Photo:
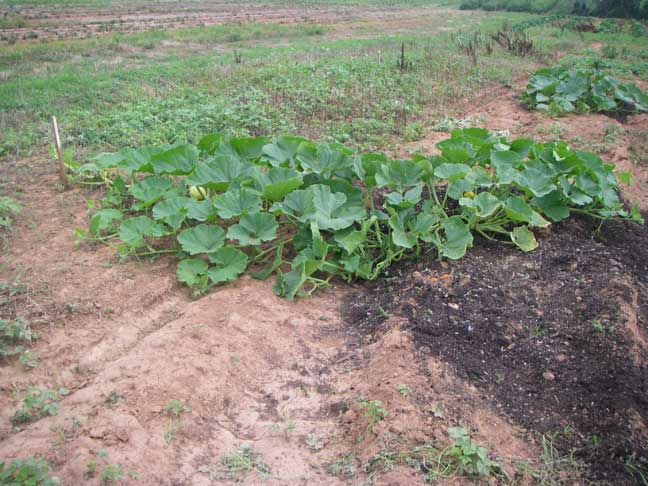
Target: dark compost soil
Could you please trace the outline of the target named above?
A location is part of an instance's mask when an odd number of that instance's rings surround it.
[[[624,464],[627,459],[646,457],[646,425],[648,421],[648,364],[648,228],[630,223],[608,222],[597,231],[597,223],[581,219],[559,224],[538,235],[539,248],[526,255],[506,245],[479,241],[460,262],[441,263],[432,255],[416,263],[406,262],[391,269],[389,275],[369,284],[346,301],[344,308],[347,319],[364,335],[383,332],[387,314],[403,317],[420,352],[446,360],[459,376],[466,378],[494,400],[495,406],[514,421],[532,431],[557,434],[557,446],[562,453],[573,452],[588,465],[587,479],[606,480],[612,484],[636,484]]]

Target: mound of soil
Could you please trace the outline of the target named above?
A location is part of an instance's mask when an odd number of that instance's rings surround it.
[[[389,315],[402,317],[420,352],[443,359],[461,376],[474,384],[514,421],[532,431],[556,435],[557,446],[562,453],[573,452],[588,465],[587,478],[618,484],[636,484],[625,466],[625,460],[645,457],[648,415],[648,228],[630,223],[605,223],[600,229],[591,221],[574,220],[556,225],[539,237],[539,249],[526,255],[510,247],[481,241],[459,262],[438,262],[433,255],[416,263],[405,262],[378,281],[367,284],[363,290],[347,299],[344,308],[347,319],[363,334],[380,334],[386,329]]]

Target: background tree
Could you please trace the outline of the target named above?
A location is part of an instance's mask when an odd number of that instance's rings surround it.
[[[603,17],[612,17],[635,18],[639,17],[641,6],[640,0],[599,0],[598,4],[594,11],[594,14]]]

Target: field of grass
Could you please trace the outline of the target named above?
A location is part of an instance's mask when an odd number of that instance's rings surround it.
[[[634,73],[645,78],[648,71],[640,40],[628,35],[589,34],[583,41],[577,34],[544,24],[529,30],[537,47],[532,57],[518,57],[501,50],[480,56],[474,67],[452,40],[453,34],[496,31],[505,21],[513,24],[534,19],[533,15],[453,11],[442,18],[433,15],[418,17],[414,31],[373,22],[314,24],[234,24],[169,31],[151,31],[127,35],[120,34],[81,40],[66,40],[5,45],[0,55],[0,129],[3,133],[0,149],[4,156],[24,156],[46,152],[49,139],[49,117],[56,114],[62,127],[64,143],[80,156],[129,145],[194,141],[204,133],[215,131],[238,135],[292,133],[338,141],[372,150],[419,138],[463,98],[493,83],[510,84],[515,77],[525,73],[531,64],[541,63],[557,50],[573,53],[578,62],[609,65],[618,74]],[[613,60],[587,49],[590,42],[604,42],[619,53]],[[402,43],[410,66],[404,71],[395,68]]]

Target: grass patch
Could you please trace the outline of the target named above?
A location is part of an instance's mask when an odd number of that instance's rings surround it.
[[[27,27],[28,23],[24,16],[20,15],[5,15],[0,18],[0,29],[11,29]]]

